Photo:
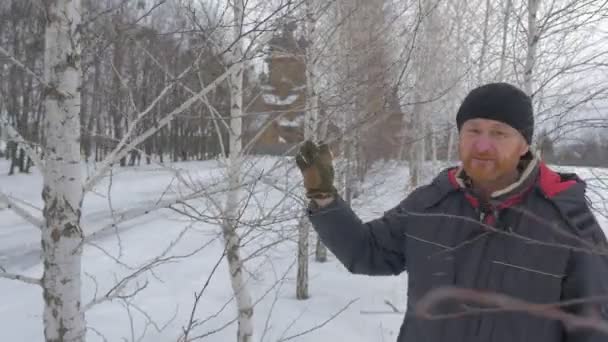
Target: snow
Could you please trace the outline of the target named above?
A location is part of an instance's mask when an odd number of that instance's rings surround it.
[[[387,299],[403,310],[406,297],[406,274],[399,277],[372,277],[352,275],[330,254],[328,263],[310,262],[310,299],[302,302],[295,299],[295,268],[296,248],[292,233],[296,231],[294,216],[303,214],[301,202],[290,200],[276,207],[283,194],[274,187],[295,186],[297,196],[301,194],[297,183],[300,177],[291,159],[258,158],[248,160],[252,179],[257,179],[255,196],[244,215],[245,220],[262,219],[259,208],[266,212],[273,209],[275,215],[286,219],[278,223],[263,227],[265,234],[248,234],[243,257],[251,254],[263,244],[288,235],[284,242],[251,259],[247,266],[248,280],[254,302],[259,301],[254,310],[255,340],[273,342],[309,329],[323,323],[355,299],[353,304],[325,326],[292,341],[395,341],[402,319],[402,314],[370,314],[365,311],[391,311],[385,303]],[[184,255],[208,245],[194,255],[158,266],[153,273],[146,272],[137,277],[138,284],[148,286],[132,300],[135,306],[130,307],[136,339],[145,331],[142,341],[175,341],[188,321],[196,291],[200,291],[222,253],[221,229],[212,222],[194,222],[172,210],[162,209],[118,225],[120,240],[113,230],[85,246],[83,258],[83,303],[88,303],[96,293],[105,293],[121,278],[159,255],[176,240],[169,255]],[[110,193],[112,206],[118,213],[153,204],[160,199],[171,199],[189,191],[175,176],[209,185],[209,192],[222,186],[223,168],[215,161],[170,164],[171,169],[154,166],[115,169],[110,190],[108,177],[85,197],[82,222],[84,230],[89,234],[112,222],[108,199]],[[42,318],[42,293],[38,287],[0,278],[0,293],[4,294],[0,312],[3,341],[43,341]],[[39,232],[27,224],[8,209],[0,209],[0,263],[9,271],[31,276],[41,276],[42,268],[37,259],[39,251]],[[399,202],[407,190],[407,168],[401,163],[374,164],[374,171],[363,185],[364,195],[354,201],[355,208],[363,220],[375,218]],[[195,317],[201,321],[212,317],[194,332],[200,334],[219,328],[236,317],[226,262],[222,259],[201,300]],[[95,305],[87,314],[88,341],[103,341],[98,332],[110,341],[131,340],[131,330],[128,312],[122,300]],[[41,176],[35,171],[30,175],[0,176],[0,190],[41,209]],[[236,323],[206,338],[207,341],[235,341]],[[608,189],[601,189],[601,181],[590,182],[591,194],[597,209],[606,208],[606,201],[599,199]],[[607,178],[608,170],[576,168],[564,168],[579,172],[584,179]],[[190,202],[201,212],[212,216],[209,203],[201,199]],[[141,310],[147,313],[155,324],[147,326]],[[608,228],[608,220],[597,215],[604,228]],[[9,168],[3,159],[0,163],[0,172]],[[261,340],[268,319],[268,331]],[[216,314],[227,303],[226,309]],[[286,165],[274,165],[286,161]]]
[[[266,93],[262,95],[263,99],[265,103],[273,105],[281,106],[290,105],[292,104],[298,99],[299,95],[297,94],[291,94],[284,98],[282,98],[274,94],[270,94]]]
[[[260,85],[260,88],[265,91],[274,91],[275,89],[275,87],[271,85],[265,84],[264,85]]]
[[[188,320],[195,292],[200,290],[222,252],[219,227],[210,223],[198,222],[193,224],[183,216],[171,210],[163,209],[119,225],[120,239],[112,232],[86,246],[83,257],[83,271],[90,275],[83,279],[83,303],[88,303],[96,293],[106,293],[119,279],[158,255],[186,230],[169,255],[185,255],[208,243],[209,245],[191,257],[160,266],[152,273],[145,273],[138,277],[139,286],[149,282],[146,288],[133,300],[138,309],[131,307],[136,338],[145,330],[143,341],[175,341]],[[395,340],[402,318],[399,314],[362,316],[360,310],[388,310],[383,300],[390,299],[396,277],[375,278],[351,275],[330,255],[330,262],[323,264],[310,262],[310,299],[303,302],[295,300],[295,244],[288,240],[251,261],[247,268],[254,302],[261,299],[254,309],[255,337],[260,341],[268,316],[270,320],[264,341],[275,341],[304,331],[324,322],[352,300],[359,299],[325,327],[293,340],[298,341],[332,340],[338,337],[352,341]],[[161,197],[168,198],[186,190],[176,187],[175,172],[151,166],[115,169],[111,188],[112,207],[118,212],[153,203]],[[43,341],[42,318],[42,294],[39,288],[0,278],[0,291],[11,295],[0,307],[0,319],[3,323],[2,341]],[[0,210],[0,252],[2,265],[9,271],[30,276],[41,276],[42,268],[37,259],[39,248],[38,232],[8,210]],[[88,341],[102,341],[95,331],[101,332],[108,341],[130,339],[131,333],[128,313],[121,301],[101,303],[87,312]],[[196,317],[202,321],[218,312],[232,297],[226,262],[222,260],[201,300]],[[84,198],[83,227],[89,234],[112,221],[107,198],[109,178]],[[32,175],[0,176],[0,189],[40,208],[42,204],[40,193],[41,177],[36,171]],[[217,162],[192,162],[172,165],[183,173],[211,184],[221,177],[221,169]],[[220,327],[235,317],[234,303],[230,302],[223,311],[195,331],[199,335]],[[281,197],[280,193],[260,184],[258,202],[271,208]],[[226,329],[205,339],[209,341],[231,341],[236,336],[236,323]],[[296,175],[290,161],[290,178],[285,177],[284,167],[265,180],[279,186]],[[145,310],[160,328],[168,324],[161,332],[154,326],[146,327],[144,317],[137,309]],[[265,159],[251,171],[271,170],[276,159]],[[249,255],[264,241],[250,237],[244,255]],[[303,213],[290,202],[278,215]],[[278,235],[296,226],[291,221],[276,225]],[[5,170],[9,167],[2,160],[0,170]],[[130,267],[118,265],[115,258]],[[283,281],[277,283],[283,274],[287,275]]]
[[[250,131],[255,132],[259,130],[266,124],[267,124],[270,116],[270,114],[266,113],[256,113],[252,120],[250,122],[248,129]]]
[[[304,119],[304,115],[299,115],[293,119],[285,118],[287,117],[282,117],[278,119],[278,125],[282,127],[290,127],[295,128],[302,127]]]

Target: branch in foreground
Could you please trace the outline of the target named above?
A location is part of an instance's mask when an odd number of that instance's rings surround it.
[[[32,285],[41,285],[41,279],[29,277],[11,273],[6,272],[4,268],[0,266],[0,278],[3,278],[11,280],[15,280],[23,282]]]
[[[220,264],[226,255],[225,251],[223,251],[220,257],[215,264],[212,270],[208,276],[202,288],[199,292],[195,292],[194,296],[195,300],[191,310],[191,312],[187,326],[182,328],[182,336],[178,340],[178,342],[189,341],[189,335],[194,328],[201,323],[195,318],[197,308],[201,298],[210,283],[210,281],[220,265]]]
[[[326,320],[320,324],[316,326],[299,333],[285,338],[280,339],[278,342],[282,342],[294,339],[319,329],[323,327],[333,320],[338,316],[345,311],[353,304],[359,300],[359,298],[355,298],[348,303],[341,309]]]
[[[173,118],[193,105],[201,97],[205,95],[214,89],[237,69],[240,63],[235,63],[206,87],[196,94],[188,99],[162,119],[158,123],[157,125],[147,130],[137,137],[132,140],[129,144],[125,144],[120,151],[113,154],[110,158],[106,158],[95,175],[87,180],[84,186],[84,191],[87,192],[93,188],[105,175],[112,167],[113,163],[127,155],[129,151],[154,134],[173,120]]]
[[[230,326],[238,320],[238,314],[235,318],[227,322],[221,326],[210,331],[206,332],[202,334],[188,339],[186,342],[201,340],[219,332],[225,329]],[[253,307],[255,307],[280,283],[285,279],[293,267],[296,263],[297,259],[294,260],[283,274],[281,278],[278,280],[271,286],[253,303]],[[213,314],[201,321],[197,321],[196,325],[201,326],[212,319],[218,317],[221,312],[235,299],[234,295],[214,314]],[[178,342],[184,341],[182,338]]]
[[[133,298],[146,288],[148,284],[147,280],[144,285],[137,285],[136,288],[129,293],[125,294],[124,292],[128,285],[137,279],[142,274],[146,272],[152,272],[153,269],[161,265],[174,262],[178,260],[186,259],[198,253],[215,241],[215,238],[210,240],[201,246],[186,254],[167,256],[182,238],[189,228],[185,228],[175,240],[171,242],[165,250],[158,256],[149,261],[140,267],[132,268],[136,270],[119,281],[101,297],[95,298],[85,305],[83,310],[86,312],[95,306],[102,303],[119,299],[124,299]]]
[[[11,62],[12,63],[16,65],[24,71],[35,79],[42,85],[46,88],[47,88],[47,83],[37,74],[18,60],[18,59],[13,56],[5,49],[1,47],[0,48],[0,53],[1,53],[7,57]]]
[[[42,229],[44,225],[44,221],[41,219],[36,217],[20,206],[16,203],[4,193],[0,192],[0,203],[4,203],[18,215],[26,221],[38,228]]]
[[[541,304],[529,302],[499,293],[452,287],[442,287],[430,291],[419,300],[415,308],[416,316],[426,319],[435,320],[457,318],[488,313],[507,312],[520,312],[539,317],[561,321],[568,330],[573,330],[586,328],[596,330],[608,334],[608,321],[601,318],[599,314],[590,316],[581,316],[569,313],[560,308],[564,307],[586,303],[608,302],[608,295],[583,298],[555,303]],[[475,303],[487,308],[469,309],[465,311],[445,314],[433,314],[432,309],[444,301],[457,300],[467,303]]]
[[[193,194],[182,198],[165,200],[154,203],[148,206],[145,206],[129,209],[114,215],[115,221],[104,226],[96,230],[84,238],[83,243],[90,243],[116,227],[120,224],[140,217],[151,213],[161,209],[170,208],[171,205],[178,203],[183,200],[187,200],[197,196],[197,194]]]

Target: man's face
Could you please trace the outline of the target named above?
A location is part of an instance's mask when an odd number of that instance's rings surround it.
[[[528,151],[528,145],[524,137],[513,127],[498,121],[486,119],[472,119],[467,121],[461,126],[459,144],[459,155],[466,173],[475,183],[486,184],[494,182],[503,182],[514,175],[520,158]]]

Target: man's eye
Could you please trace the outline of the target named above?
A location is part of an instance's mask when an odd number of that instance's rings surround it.
[[[499,137],[505,137],[507,135],[506,132],[502,131],[494,131],[493,130],[492,135]]]
[[[468,131],[469,133],[478,134],[481,132],[479,129],[473,128],[469,128]]]

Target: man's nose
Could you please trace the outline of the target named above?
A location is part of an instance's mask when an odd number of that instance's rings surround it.
[[[473,145],[474,148],[476,152],[481,153],[488,152],[492,150],[494,146],[492,140],[488,137],[484,135],[480,135],[475,141]]]

